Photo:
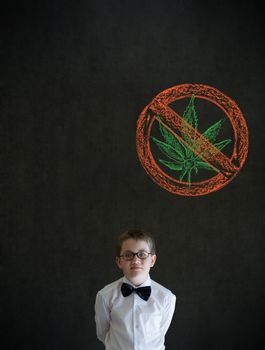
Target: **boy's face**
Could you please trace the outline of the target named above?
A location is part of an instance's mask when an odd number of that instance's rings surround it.
[[[141,259],[136,256],[133,257],[133,260],[128,261],[121,257],[116,257],[116,262],[119,268],[122,269],[124,275],[130,282],[136,286],[141,284],[145,282],[149,275],[150,268],[154,266],[156,259],[156,255],[149,254],[146,259]],[[134,252],[132,253],[145,252],[150,253],[150,249],[148,243],[142,240],[129,239],[124,241],[122,245],[120,255],[122,255],[127,252]]]

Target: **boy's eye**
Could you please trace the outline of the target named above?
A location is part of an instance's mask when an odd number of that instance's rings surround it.
[[[132,259],[133,259],[134,255],[132,252],[125,252],[123,255],[124,258],[129,260]]]
[[[149,254],[147,252],[143,251],[139,251],[137,255],[140,259],[144,259],[148,257]]]

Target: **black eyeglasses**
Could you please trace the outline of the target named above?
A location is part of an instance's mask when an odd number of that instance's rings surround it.
[[[128,261],[132,261],[136,255],[139,259],[143,260],[147,258],[148,258],[149,255],[152,255],[152,253],[149,253],[145,251],[140,251],[136,253],[129,251],[125,251],[122,255],[118,256],[121,257],[125,260]]]

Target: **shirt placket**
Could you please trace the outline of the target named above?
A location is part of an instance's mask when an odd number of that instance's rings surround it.
[[[137,294],[135,293],[133,293],[133,328],[134,346],[134,350],[135,350],[139,349],[139,342],[140,338],[139,333],[139,323],[138,314],[139,302],[139,298]]]

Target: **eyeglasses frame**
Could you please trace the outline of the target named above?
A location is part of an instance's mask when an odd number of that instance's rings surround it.
[[[147,259],[149,255],[154,255],[154,254],[149,252],[143,251],[139,250],[141,251],[139,251],[135,253],[130,251],[130,252],[133,256],[132,259],[128,259],[124,258],[124,255],[119,255],[119,257],[124,259],[126,261],[130,261],[134,260],[134,259],[136,255],[138,259],[143,260]],[[147,253],[148,255],[147,257],[143,258],[139,257],[139,255],[138,254],[142,252]]]

